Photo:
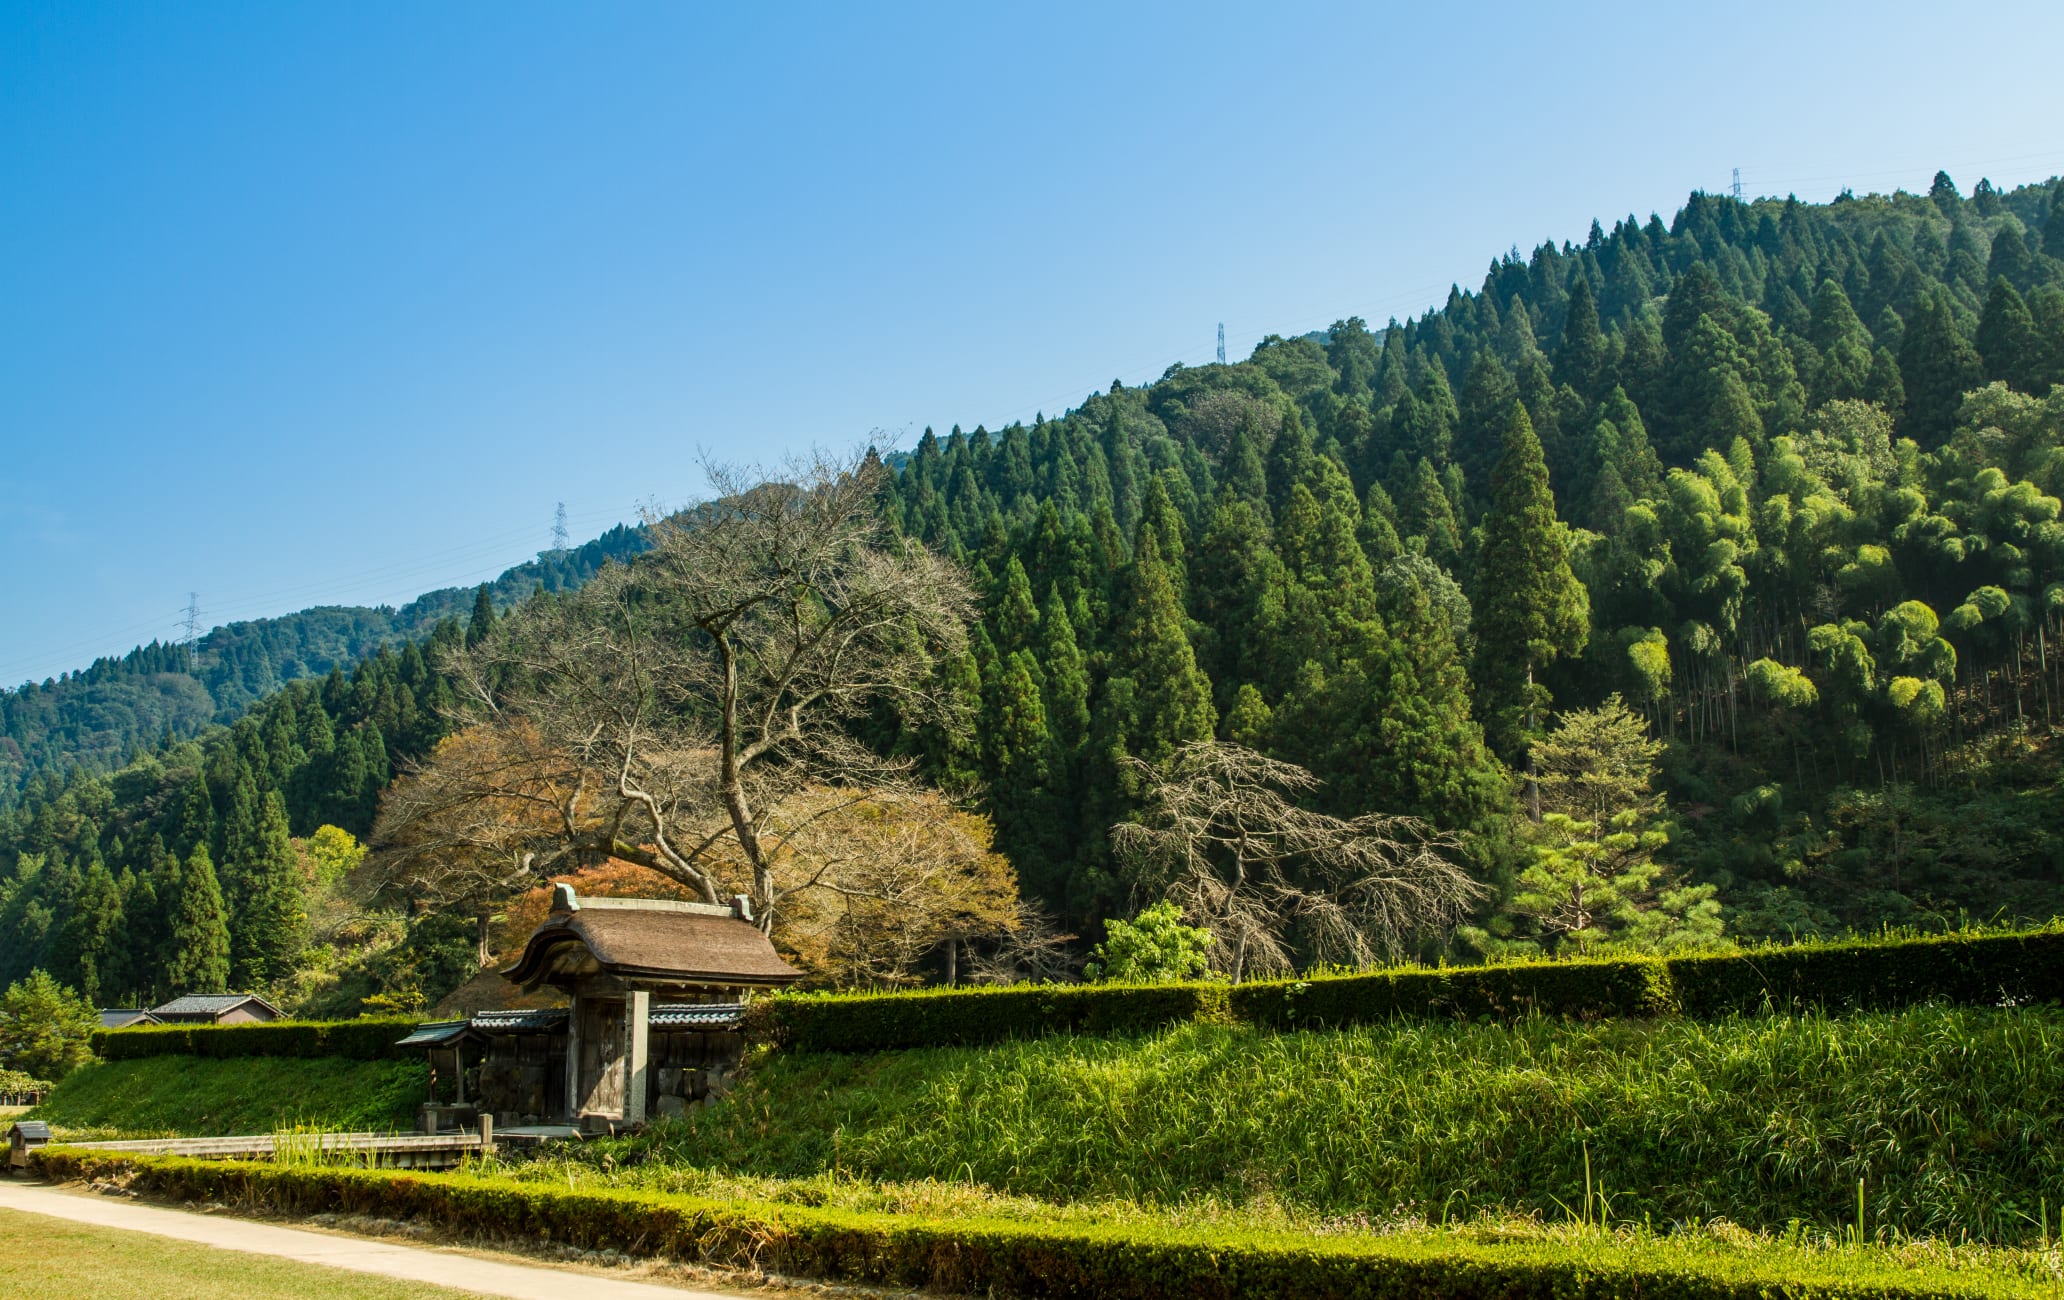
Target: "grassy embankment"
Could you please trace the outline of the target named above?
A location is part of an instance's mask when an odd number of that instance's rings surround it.
[[[1055,1037],[980,1047],[852,1055],[765,1053],[726,1104],[631,1139],[585,1144],[563,1159],[506,1170],[511,1177],[829,1204],[857,1210],[1192,1222],[1201,1218],[1304,1229],[1373,1221],[1589,1218],[1659,1227],[1721,1219],[1765,1232],[1853,1230],[1861,1187],[1866,1233],[2016,1243],[2056,1236],[2064,1181],[2064,1010],[1924,1008],[1858,1015],[1495,1025],[1422,1022],[1300,1034],[1192,1024],[1140,1037]]]
[[[102,1137],[199,1136],[264,1133],[301,1125],[348,1130],[409,1129],[426,1090],[426,1066],[420,1061],[369,1061],[334,1058],[243,1057],[223,1059],[170,1055],[90,1064],[67,1077],[31,1115],[48,1121],[60,1135],[83,1139]]]

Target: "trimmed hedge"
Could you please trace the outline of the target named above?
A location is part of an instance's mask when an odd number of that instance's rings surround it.
[[[928,989],[887,995],[799,994],[755,1002],[748,1010],[747,1032],[805,1050],[860,1051],[990,1043],[1010,1038],[1069,1033],[1138,1033],[1180,1023],[1227,1020],[1228,985],[1201,982],[1144,985],[1033,985],[999,988]]]
[[[38,1173],[62,1180],[128,1175],[133,1188],[153,1195],[294,1213],[367,1214],[429,1223],[467,1237],[552,1242],[784,1273],[955,1293],[1158,1300],[1296,1296],[1325,1300],[1575,1300],[1581,1296],[1633,1300],[1891,1300],[1912,1297],[1988,1298],[2051,1295],[2051,1284],[1937,1268],[1903,1268],[1871,1256],[1770,1250],[1765,1253],[1591,1234],[1562,1241],[1479,1242],[1451,1237],[1319,1237],[1277,1233],[919,1218],[609,1190],[578,1191],[459,1175],[434,1176],[147,1157],[115,1157],[58,1147],[31,1156]]]
[[[1534,1014],[1585,1020],[1676,1013],[1705,1018],[1767,1011],[1884,1009],[1930,1002],[1981,1006],[2064,1001],[2064,929],[1812,945],[1697,956],[1516,963],[1474,967],[1404,968],[1357,975],[1237,984],[1018,986],[994,989],[944,989],[869,995],[802,994],[763,1000],[748,1015],[758,1037],[803,1051],[861,1051],[978,1044],[1058,1033],[1137,1032],[1195,1020],[1226,1021],[1286,1030],[1377,1023],[1401,1017],[1508,1020]]]
[[[162,1025],[95,1031],[90,1041],[93,1051],[104,1060],[115,1061],[165,1055],[187,1055],[220,1058],[260,1056],[297,1058],[336,1057],[363,1060],[383,1060],[414,1055],[414,1049],[396,1049],[396,1042],[413,1031],[419,1022],[410,1018],[369,1017],[342,1021],[283,1021],[230,1025]]]

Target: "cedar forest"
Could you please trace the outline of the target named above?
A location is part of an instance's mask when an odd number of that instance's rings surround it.
[[[940,663],[937,686],[977,720],[963,731],[874,716],[862,734],[989,818],[1026,899],[1081,932],[1147,905],[1108,833],[1141,808],[1137,766],[1215,736],[1310,770],[1319,812],[1409,814],[1453,835],[1486,900],[1440,956],[1548,948],[1534,776],[1544,754],[1587,733],[1656,762],[1661,800],[1565,829],[1560,849],[1646,862],[1606,882],[1662,922],[1624,926],[1609,945],[1667,947],[2050,917],[2064,909],[2064,808],[2056,775],[2064,562],[2064,182],[1963,194],[1941,174],[1929,194],[1846,195],[1826,205],[1694,195],[1672,221],[1633,219],[1493,262],[1479,290],[1386,329],[1350,317],[1317,336],[1265,338],[1244,363],[1174,368],[1146,388],[1113,385],[1059,418],[924,438],[902,454],[881,504],[891,527],[964,564],[983,603],[967,654]],[[408,906],[323,916],[313,897],[351,867],[390,780],[445,736],[455,700],[445,658],[534,591],[569,587],[641,548],[635,529],[551,554],[479,592],[468,619],[448,594],[405,611],[316,611],[181,647],[160,645],[0,697],[0,985],[40,967],[104,1005],[226,985],[279,990],[306,1009],[339,1013],[404,992],[433,999],[475,970],[473,918]]]

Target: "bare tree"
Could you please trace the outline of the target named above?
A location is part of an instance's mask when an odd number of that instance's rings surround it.
[[[845,804],[813,797],[806,816],[788,805],[807,789],[843,789],[853,803],[913,787],[908,763],[880,757],[853,736],[853,724],[879,705],[893,704],[908,718],[930,717],[942,706],[929,694],[934,659],[962,651],[974,601],[958,568],[886,529],[877,502],[888,471],[872,456],[836,459],[820,456],[787,465],[779,476],[709,465],[717,499],[678,516],[649,520],[653,547],[628,565],[609,565],[574,594],[530,601],[454,662],[471,723],[527,756],[514,775],[491,761],[441,772],[436,759],[384,813],[375,840],[386,855],[453,835],[540,877],[612,856],[652,868],[718,902],[722,883],[713,864],[728,857],[742,863],[758,921],[770,930],[789,887],[778,871],[785,841]]]
[[[1075,963],[1072,945],[1078,936],[1063,931],[1052,915],[1034,904],[1020,901],[1016,909],[1015,925],[997,936],[993,945],[975,950],[970,962],[970,972],[974,983],[996,985],[1058,982],[1071,977]]]
[[[1462,920],[1484,889],[1446,855],[1455,842],[1414,818],[1371,814],[1344,820],[1303,809],[1293,800],[1320,784],[1307,770],[1229,743],[1202,740],[1184,745],[1160,768],[1132,759],[1147,796],[1141,819],[1112,828],[1114,848],[1140,871],[1142,879],[1178,903],[1192,923],[1211,930],[1213,962],[1235,982],[1251,972],[1289,972],[1300,946],[1316,961],[1364,966],[1401,955],[1419,935],[1446,933]]]

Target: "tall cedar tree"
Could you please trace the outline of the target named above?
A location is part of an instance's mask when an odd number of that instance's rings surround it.
[[[196,845],[179,875],[177,906],[163,967],[164,987],[170,996],[227,992],[230,967],[230,938],[221,891],[205,844]]]
[[[1981,383],[1982,370],[1978,354],[1957,326],[1948,295],[1939,289],[1925,297],[1906,326],[1899,357],[1899,368],[1905,389],[1906,407],[1898,429],[1901,436],[1913,438],[1925,450],[1931,450],[1947,439],[1965,392]]]
[[[2040,346],[2034,319],[2024,300],[2004,276],[1993,279],[1975,337],[1986,380],[2004,382],[2019,391],[2033,393],[2042,368]]]
[[[1508,419],[1499,461],[1492,474],[1476,578],[1475,608],[1480,611],[1475,678],[1494,745],[1510,762],[1523,759],[1551,701],[1537,674],[1556,659],[1581,653],[1588,636],[1588,595],[1570,569],[1568,533],[1557,517],[1542,450],[1524,408],[1515,403]],[[1530,810],[1537,815],[1538,794],[1529,781]]]
[[[279,792],[271,791],[264,795],[251,845],[252,856],[239,864],[243,904],[232,931],[232,970],[239,984],[254,986],[272,985],[290,976],[305,941],[306,923],[301,877],[289,837],[286,806]]]
[[[1112,678],[1131,682],[1132,714],[1122,725],[1127,754],[1147,762],[1162,762],[1184,741],[1210,739],[1217,721],[1208,680],[1198,667],[1184,627],[1182,611],[1155,530],[1143,521],[1133,562],[1128,568],[1111,666]]]

